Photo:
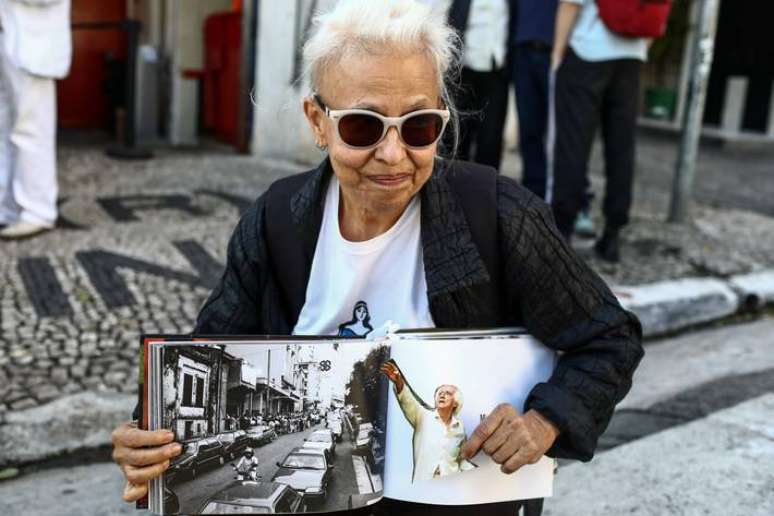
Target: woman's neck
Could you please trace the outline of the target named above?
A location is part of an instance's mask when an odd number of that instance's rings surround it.
[[[348,241],[357,242],[367,241],[387,232],[400,218],[408,205],[391,207],[387,209],[373,209],[373,207],[361,205],[352,199],[348,199],[344,192],[340,190],[339,217],[339,225],[342,236]]]

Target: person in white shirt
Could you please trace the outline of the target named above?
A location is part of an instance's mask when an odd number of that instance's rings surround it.
[[[447,0],[449,24],[457,31],[462,40],[462,68],[460,78],[460,89],[455,97],[458,108],[466,115],[462,117],[458,158],[494,167],[499,170],[503,147],[503,131],[507,112],[509,79],[509,68],[507,64],[510,6],[510,0]]]
[[[462,471],[474,469],[475,465],[461,457],[460,452],[467,439],[463,423],[458,417],[462,407],[462,394],[455,385],[440,385],[434,393],[435,407],[430,409],[419,399],[410,387],[406,388],[406,383],[400,371],[394,362],[388,361],[382,367],[382,371],[392,382],[397,399],[405,417],[414,430],[413,441],[413,458],[414,464],[412,481],[427,480]]]
[[[0,123],[0,227],[0,238],[14,239],[32,236],[53,227],[57,218],[56,141],[56,95],[55,80],[66,76],[70,67],[72,52],[70,24],[70,0],[0,0]]]

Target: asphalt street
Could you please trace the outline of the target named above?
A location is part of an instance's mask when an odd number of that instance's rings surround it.
[[[218,465],[200,474],[194,479],[185,479],[173,484],[170,488],[177,494],[181,507],[181,512],[185,514],[197,512],[207,499],[235,480],[235,474],[230,464],[237,462],[227,460],[222,466]],[[333,458],[334,467],[327,495],[319,510],[331,511],[346,508],[349,496],[360,493],[353,465],[352,446],[348,440],[342,440],[336,447],[336,452]],[[282,435],[272,442],[255,449],[255,454],[259,461],[258,474],[265,481],[270,481],[278,469],[276,463],[281,462],[292,449],[303,445],[305,438],[316,429],[322,428],[321,424],[304,431]]]

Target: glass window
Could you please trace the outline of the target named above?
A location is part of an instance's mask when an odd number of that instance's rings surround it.
[[[290,513],[295,512],[295,509],[298,504],[298,497],[293,490],[288,488],[284,492],[277,501],[274,511],[277,513]]]
[[[182,406],[193,406],[192,398],[193,376],[189,374],[184,374],[183,383],[183,389]]]
[[[283,467],[294,468],[323,469],[327,468],[323,456],[294,454],[288,456],[283,464]]]
[[[195,407],[204,407],[204,385],[205,383],[203,378],[197,377],[196,380],[196,402]]]

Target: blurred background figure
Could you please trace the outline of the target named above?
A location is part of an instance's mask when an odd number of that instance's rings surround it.
[[[606,187],[603,208],[605,223],[604,235],[595,243],[595,251],[602,259],[612,262],[619,261],[619,232],[629,221],[635,160],[635,134],[638,109],[641,68],[647,57],[648,40],[644,38],[623,37],[611,31],[602,20],[595,0],[560,0],[556,22],[552,67],[556,71],[552,127],[549,150],[553,163],[549,170],[549,184],[554,183],[546,196],[552,204],[558,228],[567,240],[571,238],[576,220],[587,199],[589,158],[599,120],[604,144]]]
[[[519,131],[519,145],[522,161],[522,184],[536,195],[544,199],[546,195],[546,173],[547,163],[545,143],[548,123],[550,62],[558,0],[516,0],[512,19],[510,41],[511,73],[515,91]]]
[[[56,91],[55,80],[66,76],[70,66],[72,51],[70,24],[70,0],[0,0],[0,127],[0,227],[0,238],[9,239],[25,238],[53,228],[57,218],[56,107]]]
[[[512,0],[447,0],[449,24],[457,30],[463,41],[460,90],[454,99],[462,115],[460,141],[457,157],[462,160],[471,161],[491,166],[499,170],[503,147],[503,131],[506,118],[508,101],[509,69],[506,58],[507,54],[510,17]]]

